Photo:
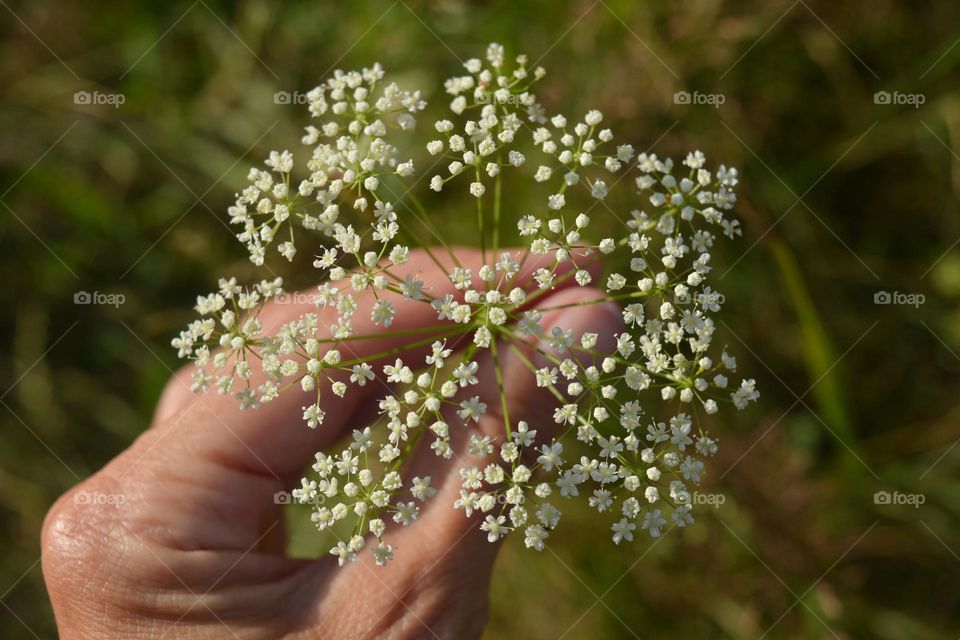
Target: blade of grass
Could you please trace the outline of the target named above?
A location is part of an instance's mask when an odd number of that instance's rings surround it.
[[[775,259],[788,296],[795,310],[802,338],[804,360],[813,389],[811,393],[824,420],[850,449],[842,446],[835,448],[841,457],[843,467],[849,478],[863,476],[864,468],[857,458],[859,447],[856,435],[851,425],[842,384],[842,365],[836,364],[838,355],[832,345],[795,257],[787,245],[778,236],[770,239],[768,245]]]

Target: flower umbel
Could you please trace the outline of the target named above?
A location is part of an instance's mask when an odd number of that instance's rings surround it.
[[[414,476],[405,465],[421,440],[441,459],[455,459],[454,440],[468,441],[465,455],[457,459],[461,488],[453,507],[481,518],[480,528],[492,543],[518,531],[528,549],[543,550],[568,500],[582,500],[608,521],[615,545],[692,523],[692,495],[718,445],[697,420],[727,404],[741,410],[760,396],[752,379],[730,382],[737,360],[712,344],[723,296],[708,284],[714,241],[740,234],[739,222],[732,217],[738,174],[734,168],[707,169],[704,154],[695,150],[677,164],[616,139],[597,109],[576,118],[548,114],[531,90],[546,72],[528,68],[525,55],[509,61],[500,45],[491,44],[484,59],[467,60],[464,74],[445,81],[450,115],[435,122],[424,144],[436,167],[422,173],[401,152],[426,105],[420,94],[387,82],[380,64],[361,71],[338,72],[307,94],[311,121],[302,139],[306,152],[273,151],[261,168],[253,168],[229,215],[254,264],[263,266],[270,246],[291,262],[307,244],[322,281],[315,295],[317,309],[266,333],[260,312],[284,293],[280,277],[243,287],[235,278],[221,279],[215,292],[197,298],[197,318],[172,341],[180,356],[196,363],[193,390],[235,395],[242,406],[254,408],[290,391],[306,397],[301,413],[307,428],[323,429],[329,396],[373,395],[381,418],[373,425],[360,425],[339,451],[317,452],[311,473],[292,494],[297,503],[310,504],[317,529],[343,533],[330,552],[344,565],[369,545],[377,565],[394,558],[388,528],[410,525],[438,492],[428,476]],[[457,189],[476,220],[482,264],[465,265],[449,247],[437,251],[419,239],[409,217],[430,218],[416,194],[421,183],[429,193]],[[604,295],[592,303],[616,303],[622,319],[614,333],[544,326],[551,292],[560,287],[600,287]],[[533,384],[556,402],[536,419],[511,421],[499,364],[508,353],[524,364]],[[543,192],[538,210],[514,215],[522,248],[500,248],[503,185],[509,180]],[[351,343],[385,337],[404,338],[402,347],[366,357],[356,357]],[[442,282],[409,269],[413,255],[426,254],[446,274]],[[408,327],[400,310],[416,302],[432,319],[426,326]],[[619,191],[631,192],[634,204],[603,221],[617,207]],[[503,423],[498,438],[477,428],[489,419]],[[606,238],[593,229],[611,230],[616,219],[626,220],[622,232]],[[480,391],[487,385],[500,390],[495,402]],[[492,358],[495,383],[479,362]],[[595,267],[600,255],[609,269],[601,278]],[[356,324],[375,325],[376,332],[355,332]]]

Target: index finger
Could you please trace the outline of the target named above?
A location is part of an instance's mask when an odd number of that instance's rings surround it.
[[[344,360],[369,362],[375,366],[374,379],[361,389],[352,387],[343,399],[330,392],[330,381],[325,382],[320,390],[326,416],[320,428],[308,429],[303,423],[303,407],[316,401],[316,392],[305,393],[296,387],[256,409],[242,410],[234,396],[212,394],[190,395],[187,372],[179,373],[165,393],[158,410],[155,429],[176,429],[183,432],[169,444],[195,455],[216,459],[233,468],[271,474],[285,480],[298,475],[315,453],[340,438],[351,429],[360,427],[372,417],[370,399],[391,391],[379,374],[379,366],[393,350],[406,350],[419,345],[421,352],[445,330],[432,305],[389,292],[378,292],[395,306],[396,314],[388,332],[366,315],[356,314],[352,340],[325,344],[320,353],[332,348],[342,351]],[[408,264],[390,270],[398,278],[415,275],[430,285],[429,294],[439,298],[457,292],[448,275],[455,266],[451,258],[414,251]],[[266,335],[310,312],[316,312],[323,327],[335,324],[336,312],[331,309],[317,310],[313,305],[268,303],[260,315]],[[551,265],[552,257],[531,256],[524,261],[516,279],[517,283],[528,283],[537,269]],[[455,252],[459,264],[476,272],[484,262],[478,250],[457,248]],[[358,308],[368,310],[374,294],[368,289],[358,295]],[[333,381],[345,379],[350,374],[338,369],[329,373]],[[558,278],[558,288],[572,284],[572,278]],[[446,330],[457,330],[456,325],[446,324]]]

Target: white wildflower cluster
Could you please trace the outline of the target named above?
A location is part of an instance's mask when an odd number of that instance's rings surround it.
[[[311,90],[307,95],[310,114],[318,122],[307,127],[301,142],[311,150],[306,165],[307,175],[291,185],[294,157],[290,151],[271,152],[265,163],[266,169],[252,168],[248,175],[249,186],[239,193],[235,205],[229,209],[231,223],[243,227],[237,238],[246,245],[254,264],[263,265],[267,246],[277,240],[279,253],[291,261],[296,253],[293,221],[304,227],[331,237],[336,230],[342,196],[348,195],[354,209],[365,211],[377,199],[376,192],[384,175],[410,176],[414,172],[412,160],[400,161],[397,157],[397,149],[386,140],[390,129],[411,130],[416,126],[415,114],[427,106],[420,93],[401,90],[395,83],[383,84],[384,70],[377,64],[360,72],[336,72],[326,83]],[[282,233],[285,222],[290,234]]]
[[[452,251],[445,282],[428,282],[404,269],[416,249],[441,263],[394,207],[410,202],[427,215],[412,193],[418,185],[413,164],[385,140],[391,128],[410,130],[426,105],[419,94],[385,83],[382,67],[339,73],[309,93],[309,112],[319,122],[308,127],[302,141],[310,150],[302,177],[295,178],[293,153],[271,152],[264,169],[254,169],[230,214],[254,263],[262,264],[271,241],[288,260],[297,254],[293,220],[312,233],[312,265],[321,272],[316,312],[306,313],[266,336],[259,316],[264,304],[283,292],[280,278],[246,288],[223,278],[217,292],[197,298],[197,319],[172,342],[181,356],[196,362],[194,390],[236,395],[244,407],[256,407],[293,388],[307,398],[302,410],[307,428],[323,428],[327,395],[368,397],[381,419],[357,427],[339,451],[317,453],[312,471],[292,494],[299,503],[310,504],[317,529],[343,533],[331,551],[342,564],[354,560],[369,541],[377,564],[393,558],[388,527],[409,525],[437,492],[429,477],[409,475],[405,464],[420,445],[458,465],[461,487],[453,507],[482,518],[481,527],[491,542],[517,531],[527,547],[540,550],[559,523],[564,503],[580,497],[609,520],[613,543],[633,540],[641,531],[653,537],[693,522],[691,493],[705,475],[705,462],[719,446],[696,420],[728,403],[741,410],[760,396],[752,379],[733,382],[735,358],[712,344],[723,296],[709,285],[712,247],[719,233],[733,238],[741,232],[732,214],[738,175],[733,168],[706,169],[704,154],[694,151],[678,165],[617,140],[596,109],[576,119],[547,114],[530,89],[546,72],[528,69],[524,55],[508,61],[501,46],[492,44],[483,59],[467,60],[464,75],[446,80],[450,115],[435,122],[426,150],[445,171],[421,175],[434,192],[460,186],[467,206],[476,213],[483,265],[462,265]],[[622,310],[622,329],[610,335],[543,327],[550,292],[562,285],[600,288]],[[481,389],[503,389],[498,356],[509,350],[525,364],[534,383],[556,401],[536,418],[511,422],[507,406],[490,412]],[[544,192],[539,210],[510,213],[523,247],[500,250],[501,182],[509,178]],[[434,319],[425,328],[391,331],[400,306],[424,304]],[[373,337],[400,341],[397,348],[365,357],[356,357],[352,343]],[[498,380],[484,380],[479,361],[488,352]],[[596,281],[589,264],[602,254],[609,271]],[[632,206],[613,203],[613,188],[632,194]],[[593,229],[612,230],[628,220],[617,237],[599,237]],[[354,332],[358,321],[378,328],[374,335]],[[479,423],[492,420],[502,423],[494,435]],[[532,255],[540,266],[521,278]]]

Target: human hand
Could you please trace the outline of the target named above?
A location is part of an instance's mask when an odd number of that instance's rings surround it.
[[[43,570],[62,638],[253,638],[474,637],[481,634],[486,618],[488,584],[499,544],[489,544],[473,519],[451,508],[461,489],[458,469],[469,461],[466,426],[453,439],[455,455],[449,462],[427,453],[412,460],[417,475],[430,475],[438,492],[412,525],[387,532],[387,540],[402,553],[383,570],[367,552],[358,561],[340,569],[332,556],[310,561],[286,557],[281,508],[272,496],[294,486],[313,455],[374,418],[376,399],[385,389],[376,383],[341,400],[328,393],[327,419],[319,430],[306,429],[300,419],[302,398],[290,393],[255,410],[240,410],[233,397],[191,395],[189,371],[180,371],[168,385],[156,411],[153,426],[107,466],[62,497],[49,512],[43,531]],[[574,286],[568,277],[555,291],[536,300],[536,307],[563,307],[544,314],[542,326],[612,334],[620,322],[618,309],[610,303],[576,305],[603,296],[599,290]],[[540,426],[557,401],[536,387],[534,377],[518,357],[506,353],[501,362],[511,423],[525,419]],[[476,427],[490,435],[503,435],[499,393],[493,375],[477,375],[484,385],[478,392],[491,409]],[[392,296],[397,309],[396,330],[437,324],[430,306]],[[404,269],[441,289],[433,295],[454,292],[445,272],[420,250]],[[309,304],[272,304],[260,315],[267,330],[273,329],[311,309]],[[381,353],[404,344],[401,337],[382,337],[349,343],[357,357]],[[460,261],[476,270],[482,262],[478,251],[456,250]],[[376,335],[378,330],[367,318],[356,318],[356,335]],[[528,258],[522,272],[529,274],[542,265]],[[481,369],[493,367],[489,360],[479,359]],[[539,357],[529,345],[528,357]]]

